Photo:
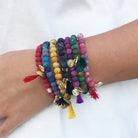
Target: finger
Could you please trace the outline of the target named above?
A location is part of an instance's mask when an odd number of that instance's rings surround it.
[[[18,117],[8,117],[0,126],[0,138],[3,138],[9,134],[18,126],[20,121],[18,121],[20,120],[16,118]]]

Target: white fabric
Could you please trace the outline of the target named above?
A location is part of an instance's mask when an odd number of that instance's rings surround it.
[[[64,37],[73,34],[77,34],[82,31],[86,37],[98,34],[120,26],[132,21],[138,18],[138,0],[65,0],[0,0],[0,52],[1,54],[9,51],[25,49],[34,48],[39,44],[46,40],[49,40],[53,38]],[[85,95],[83,98],[85,102],[78,106],[73,98],[73,104],[77,117],[72,120],[67,120],[67,110],[60,109],[56,106],[52,105],[16,129],[8,138],[78,138],[76,137],[83,138],[137,138],[138,136],[138,79],[133,79],[135,80],[123,81],[103,86],[97,89],[100,99],[97,101],[92,100],[89,96]]]

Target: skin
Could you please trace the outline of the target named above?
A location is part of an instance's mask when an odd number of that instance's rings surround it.
[[[5,118],[7,119],[0,125],[0,138],[2,138],[6,136],[13,131],[16,127],[20,125],[31,117],[45,108],[52,103],[52,101],[46,91],[39,77],[31,82],[27,84],[23,82],[23,78],[26,76],[35,74],[36,68],[34,59],[35,53],[35,49],[28,49],[30,50],[25,50],[9,52],[2,55],[0,55],[0,98],[0,119]],[[87,50],[88,54],[89,60],[90,73],[94,81],[97,82],[101,81],[105,84],[111,83],[113,82],[136,78],[138,77],[138,34],[138,20],[133,22],[116,29],[110,31],[102,34],[87,38],[86,39]]]

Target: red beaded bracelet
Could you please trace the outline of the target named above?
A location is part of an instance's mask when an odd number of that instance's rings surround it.
[[[33,75],[25,77],[23,81],[26,83],[31,81],[35,79],[36,79],[39,75],[42,80],[42,84],[43,82],[45,89],[46,87],[46,90],[51,98],[54,99],[55,99],[55,97],[54,92],[53,92],[49,82],[45,74],[44,67],[42,65],[42,57],[41,59],[42,51],[42,44],[40,44],[36,49],[35,57],[36,65],[37,69],[36,67],[37,72],[36,70],[37,75]]]

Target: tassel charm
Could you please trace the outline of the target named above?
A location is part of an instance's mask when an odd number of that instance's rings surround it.
[[[40,65],[39,66],[40,71],[36,71],[36,74],[38,75],[33,75],[25,77],[23,81],[24,81],[24,83],[30,82],[31,81],[35,79],[39,76],[42,76],[40,77],[44,76],[44,67]]]
[[[24,81],[24,83],[30,82],[31,81],[37,78],[37,75],[33,75],[25,77],[23,81]]]
[[[72,104],[70,103],[69,107],[68,108],[68,113],[67,111],[68,115],[68,119],[72,119],[76,117]]]
[[[97,93],[96,94],[96,90],[94,86],[93,88],[90,88],[89,91],[89,95],[96,100],[100,98],[99,97]]]
[[[83,103],[84,102],[80,94],[77,96],[76,104],[77,103]]]

